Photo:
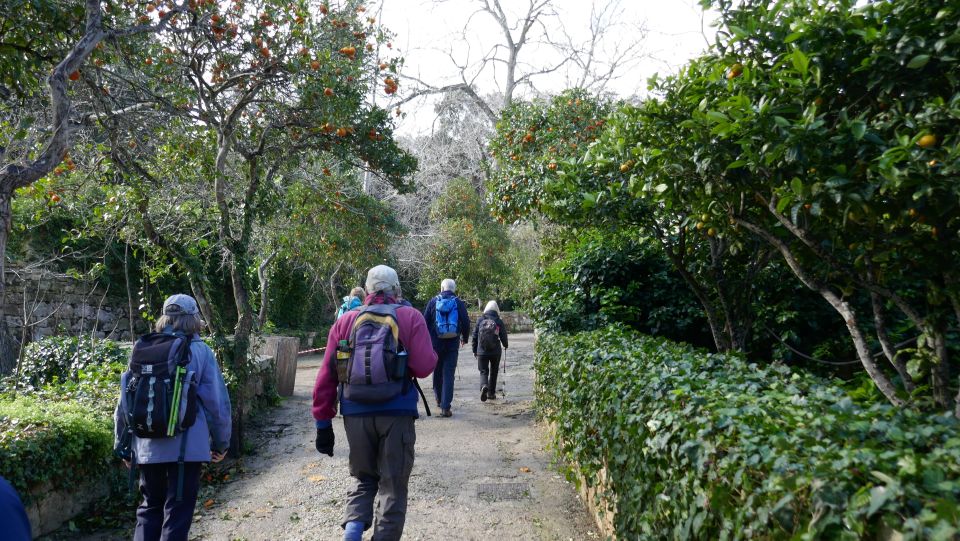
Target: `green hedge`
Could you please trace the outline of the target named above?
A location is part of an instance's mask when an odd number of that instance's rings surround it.
[[[29,489],[50,480],[55,488],[70,488],[90,478],[107,474],[113,459],[112,413],[118,397],[120,376],[126,367],[128,352],[112,341],[72,337],[49,337],[29,344],[25,349],[19,383],[13,375],[0,381],[0,475],[8,479],[23,497],[27,497]]]
[[[89,478],[106,474],[112,459],[113,436],[112,431],[112,417],[92,414],[87,406],[74,402],[54,402],[31,396],[20,396],[16,398],[0,397],[0,475],[10,481],[24,499],[28,500],[28,489],[49,481],[57,488],[70,488]]]
[[[951,416],[902,411],[885,404],[859,405],[831,382],[781,366],[757,366],[734,356],[710,354],[686,346],[615,327],[575,335],[543,334],[537,343],[537,393],[542,415],[556,426],[556,444],[561,460],[576,465],[590,483],[603,466],[618,509],[614,521],[618,539],[878,539],[899,531],[907,539],[955,539],[960,521],[960,423]]]

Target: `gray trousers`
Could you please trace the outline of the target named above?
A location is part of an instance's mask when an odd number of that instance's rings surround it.
[[[374,526],[373,541],[399,540],[402,534],[407,506],[408,484],[414,461],[414,451],[416,436],[413,417],[395,417],[381,416],[361,417],[345,416],[344,425],[349,447],[349,458],[350,474],[358,480],[356,488],[348,494],[344,523],[352,521],[364,522],[364,529]],[[374,520],[374,504],[379,492]]]

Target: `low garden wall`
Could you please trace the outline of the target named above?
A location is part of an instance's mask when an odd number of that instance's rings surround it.
[[[534,321],[524,312],[513,311],[509,312],[501,312],[500,316],[509,333],[528,333],[534,331]],[[479,312],[468,312],[471,323],[471,332],[473,327],[476,323],[482,314]]]
[[[953,539],[960,523],[960,423],[952,415],[924,413],[852,397],[834,383],[784,366],[750,364],[735,355],[710,354],[690,347],[616,327],[573,335],[541,333],[536,345],[537,400],[541,415],[553,426],[554,442],[561,462],[572,465],[568,473],[600,516],[601,530],[617,539]]]

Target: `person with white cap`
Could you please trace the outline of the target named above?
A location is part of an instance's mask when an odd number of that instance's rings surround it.
[[[398,301],[400,286],[396,271],[389,266],[379,265],[369,270],[365,285],[367,295],[362,308],[346,313],[335,322],[329,333],[325,356],[318,372],[313,394],[313,415],[317,428],[316,450],[333,457],[335,439],[332,423],[339,403],[349,447],[350,475],[357,479],[357,486],[348,494],[343,524],[345,541],[360,541],[365,530],[373,527],[375,540],[399,540],[405,524],[409,478],[413,467],[416,436],[414,422],[418,417],[418,388],[415,378],[427,377],[434,369],[437,361],[423,316],[419,311]],[[374,502],[378,497],[379,501],[374,515]]]
[[[471,326],[465,303],[455,294],[456,282],[450,278],[442,280],[440,294],[430,300],[424,311],[424,315],[431,337],[432,343],[438,357],[438,366],[434,373],[433,388],[437,404],[441,409],[442,417],[452,417],[451,409],[454,390],[454,379],[458,362],[459,348],[467,344]]]
[[[496,300],[491,300],[487,304],[481,317],[474,328],[472,343],[473,353],[477,359],[480,376],[481,391],[480,398],[482,402],[496,399],[497,382],[502,352],[508,348],[508,337],[506,327],[499,315],[500,309]]]
[[[131,367],[121,377],[121,393],[115,413],[115,451],[129,468],[133,466],[139,468],[139,490],[143,499],[136,512],[137,521],[134,539],[138,541],[163,540],[187,540],[199,489],[202,463],[219,462],[225,457],[231,438],[231,404],[221,371],[212,350],[199,337],[203,324],[197,302],[187,294],[171,295],[164,303],[162,315],[155,324],[156,333],[143,336],[138,342],[131,357]],[[174,374],[177,367],[183,365],[186,385],[182,400],[175,402],[187,412],[192,396],[195,409],[192,424],[171,432],[171,437],[141,437],[136,434],[145,428],[135,424],[138,396],[131,400],[131,382],[136,376],[133,370],[139,346],[147,342],[165,346],[157,362],[166,365],[165,373]],[[182,426],[184,418],[190,413],[184,413],[178,417]],[[152,371],[160,373],[161,367],[151,366]],[[178,418],[172,416],[174,426]]]

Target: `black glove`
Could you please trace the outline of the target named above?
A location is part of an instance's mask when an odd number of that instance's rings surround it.
[[[333,453],[335,437],[332,426],[325,428],[317,428],[316,447],[317,451],[322,454],[326,454],[332,457]]]

